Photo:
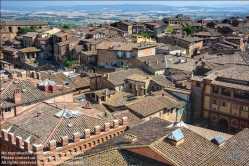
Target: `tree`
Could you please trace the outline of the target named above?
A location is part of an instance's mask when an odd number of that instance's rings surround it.
[[[67,29],[69,29],[71,27],[69,26],[70,25],[64,24],[62,28]]]
[[[31,26],[30,27],[31,31],[35,31],[33,30],[37,29],[37,27],[33,25]]]
[[[174,30],[171,28],[166,28],[166,32],[168,32],[172,33]]]
[[[65,64],[68,68],[68,66],[72,66],[72,61],[69,61],[69,60],[65,62]]]
[[[38,27],[31,25],[33,26],[27,27],[25,27],[21,28],[18,32],[17,30],[17,34],[26,34],[28,32],[34,32],[34,30]]]
[[[17,34],[26,34],[27,32],[31,32],[32,31],[30,27],[25,27],[21,28],[18,32],[17,30]]]
[[[145,38],[148,38],[149,40],[150,37],[148,33],[141,32],[141,34],[139,34]]]
[[[182,29],[182,30],[186,32],[188,34],[193,34],[195,31],[195,27],[193,26],[187,26]]]

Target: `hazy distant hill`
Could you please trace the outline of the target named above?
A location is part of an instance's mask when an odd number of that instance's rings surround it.
[[[59,6],[39,7],[32,7],[32,10],[52,10],[56,11],[75,10],[96,10],[94,11],[101,10],[114,10],[131,11],[135,11],[154,10],[164,10],[171,11],[176,10],[180,8],[184,8],[192,10],[197,10],[201,8],[205,8],[207,10],[212,10],[216,11],[223,10],[248,10],[249,13],[249,6],[237,6],[239,5],[231,6],[226,6],[224,3],[224,6],[213,7],[197,6],[184,6],[178,7],[167,5],[161,5],[141,4],[122,4],[120,5],[85,5],[69,6],[63,7],[65,6]],[[2,9],[9,10],[30,10],[30,7],[14,7],[8,6],[10,7],[5,6],[7,7],[2,7]]]

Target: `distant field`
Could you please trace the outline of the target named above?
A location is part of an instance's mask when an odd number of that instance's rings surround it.
[[[60,19],[60,20],[53,21],[49,21],[50,23],[59,24],[63,24],[76,25],[81,24],[86,20],[81,20],[77,21],[71,20]]]

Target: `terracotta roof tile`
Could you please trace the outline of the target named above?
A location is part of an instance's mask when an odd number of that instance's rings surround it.
[[[125,106],[140,116],[145,117],[152,114],[157,112],[158,111],[162,110],[165,108],[169,109],[178,105],[179,104],[177,101],[173,100],[166,96],[159,95],[157,96],[147,96],[147,97],[136,100],[130,104],[128,104]]]
[[[147,76],[147,74],[141,70],[140,69],[136,69],[137,68],[133,69],[130,69],[122,70],[114,72],[108,73],[109,74],[109,78],[108,81],[109,81],[114,85],[120,85],[125,83],[125,78],[131,75],[131,74],[135,74],[143,76]]]
[[[165,134],[165,136],[160,139],[156,141],[149,147],[156,152],[168,161],[174,165],[187,165],[185,166],[201,165],[206,160],[215,152],[219,149],[219,147],[211,142],[212,141],[208,141],[202,137],[195,133],[183,127],[179,129],[183,132],[184,138],[184,142],[181,144],[177,146],[173,145],[166,137],[170,134]],[[174,128],[175,131],[178,128]]]
[[[21,25],[26,26],[30,26],[32,25],[37,26],[41,25],[45,26],[43,25],[48,25],[47,21],[43,20],[2,20],[0,21],[5,21],[6,25],[9,26],[7,25],[12,26],[20,26],[18,25],[23,26]]]
[[[114,117],[119,119],[121,123],[122,117],[127,117],[128,119],[128,125],[129,127],[133,127],[143,122],[143,120],[142,120],[138,117],[132,113],[128,110],[123,110],[125,111],[117,111],[113,113],[113,115]]]
[[[248,165],[249,161],[248,153],[249,145],[247,140],[249,135],[249,129],[247,128],[244,129],[228,140],[224,143],[219,151],[213,155],[210,159],[206,161],[203,165],[211,166],[230,165]]]
[[[72,164],[76,166],[78,166],[82,165],[83,162],[84,164],[85,165],[107,165],[105,166],[112,165],[118,165],[127,166],[134,165],[153,166],[167,166],[167,165],[158,161],[133,152],[131,152],[127,150],[122,150],[110,149],[112,150],[107,150],[102,152],[82,157],[76,157],[65,162],[59,165],[60,166],[66,166]]]
[[[147,146],[159,139],[163,136],[169,134],[175,129],[169,128],[166,127],[172,124],[172,122],[167,121],[160,118],[152,118],[152,120],[143,123],[136,126],[131,129],[126,131],[126,132],[121,134],[116,137],[101,144],[87,151],[83,154],[78,155],[81,156],[85,156],[94,153],[102,152],[101,151],[113,148],[125,148],[139,146]],[[133,144],[127,144],[124,140],[124,136],[127,134],[131,134],[137,136],[138,141],[131,143]]]

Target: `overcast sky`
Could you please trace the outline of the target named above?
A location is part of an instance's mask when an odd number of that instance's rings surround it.
[[[83,5],[87,5],[106,4],[110,5],[115,4],[158,4],[174,6],[202,6],[219,7],[219,5],[225,6],[242,5],[249,5],[249,1],[206,1],[202,0],[196,1],[180,1],[172,0],[152,1],[134,1],[130,0],[116,1],[91,1],[87,0],[79,1],[30,1],[21,1],[5,0],[1,0],[1,8],[6,6],[19,7],[17,6],[23,7],[21,6],[30,7],[37,7],[56,6],[66,6]]]

